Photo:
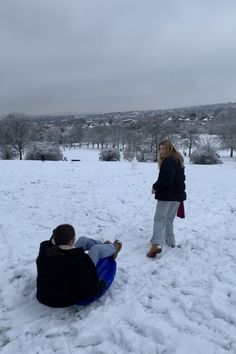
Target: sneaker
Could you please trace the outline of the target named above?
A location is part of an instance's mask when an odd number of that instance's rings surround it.
[[[114,243],[113,243],[116,248],[116,250],[114,254],[113,255],[113,259],[115,260],[122,247],[122,242],[118,240],[115,240]]]
[[[147,257],[151,258],[155,258],[158,253],[159,255],[162,251],[162,247],[159,245],[157,245],[153,244],[150,249],[148,253],[147,252]]]

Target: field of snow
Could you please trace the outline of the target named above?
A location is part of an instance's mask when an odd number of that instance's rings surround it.
[[[182,248],[164,249],[161,259],[149,260],[146,255],[152,231],[155,201],[150,193],[151,186],[158,174],[157,165],[153,163],[99,162],[97,150],[73,150],[64,152],[69,161],[52,162],[28,161],[0,161],[0,198],[1,212],[0,225],[1,241],[0,264],[0,354],[72,354],[128,354],[236,354],[236,187],[236,160],[225,159],[222,165],[207,166],[186,164],[187,189],[188,199],[185,204],[186,219],[175,219],[176,241]],[[75,306],[63,309],[54,309],[41,305],[35,298],[36,259],[40,241],[50,238],[53,228],[62,223],[69,223],[74,226],[78,237],[84,235],[107,240],[122,239],[123,248],[117,259],[117,275],[111,288],[100,300],[86,307]],[[80,158],[81,162],[71,162],[70,158]]]

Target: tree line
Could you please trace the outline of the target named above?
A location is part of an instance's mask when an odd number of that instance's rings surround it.
[[[219,148],[229,149],[229,156],[233,157],[236,146],[236,110],[226,111],[221,111],[212,119],[203,123],[196,115],[192,114],[190,119],[183,119],[173,114],[172,116],[162,115],[155,117],[146,115],[142,116],[137,119],[110,120],[96,119],[93,121],[85,118],[81,119],[66,119],[57,121],[49,122],[39,119],[35,120],[31,117],[15,113],[10,114],[0,120],[0,145],[2,158],[17,158],[22,159],[26,150],[38,143],[45,143],[72,147],[75,145],[91,147],[102,149],[110,147],[123,150],[125,154],[132,156],[138,156],[140,161],[151,160],[155,160],[158,144],[162,139],[167,138],[181,146],[184,154],[190,156],[193,150],[199,143],[201,135],[216,136]]]

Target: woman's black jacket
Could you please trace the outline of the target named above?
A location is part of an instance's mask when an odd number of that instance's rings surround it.
[[[186,200],[185,185],[185,178],[184,169],[176,158],[172,156],[167,156],[163,161],[160,168],[158,179],[153,185],[153,189],[156,191],[155,195],[155,199],[166,201],[178,201],[180,202]]]
[[[37,270],[37,287],[36,298],[43,304],[52,307],[63,307],[70,306],[81,300],[98,295],[105,287],[105,281],[99,281],[95,265],[82,248],[75,248],[68,250],[63,250],[59,248],[57,254],[54,256],[48,256],[47,251],[54,246],[51,241],[45,241],[40,244],[40,248],[38,256],[36,260]]]

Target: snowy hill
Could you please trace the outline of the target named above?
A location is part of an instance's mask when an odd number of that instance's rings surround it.
[[[67,154],[68,161],[53,162],[27,161],[0,161],[0,189],[1,211],[0,228],[1,240],[0,275],[1,280],[0,299],[0,354],[53,354],[87,353],[92,354],[191,354],[236,354],[236,233],[236,191],[235,187],[236,163],[225,158],[223,165],[206,166],[186,164],[187,187],[188,199],[185,204],[186,219],[175,219],[176,239],[181,248],[165,249],[160,260],[151,260],[145,257],[152,231],[153,217],[156,203],[150,193],[151,186],[157,176],[157,165],[153,163],[99,162],[96,151],[73,150]],[[74,307],[63,309],[52,309],[39,304],[35,298],[35,281],[36,273],[35,260],[40,242],[50,237],[54,227],[61,223],[69,223],[74,226],[78,237],[83,235],[112,240],[118,238],[123,241],[123,248],[117,260],[117,275],[113,285],[104,297],[87,307]],[[70,162],[69,158],[80,158],[80,162]]]

